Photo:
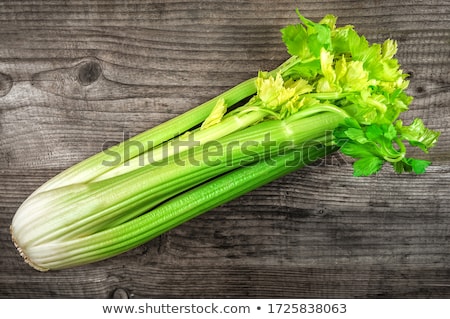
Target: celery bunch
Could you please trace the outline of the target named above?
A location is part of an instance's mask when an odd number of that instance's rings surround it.
[[[179,116],[77,164],[53,178],[36,190],[19,208],[12,221],[11,230],[13,240],[21,254],[30,265],[42,271],[72,267],[108,258],[133,248],[194,217],[337,150],[356,159],[354,165],[354,176],[366,176],[376,173],[386,163],[390,163],[396,172],[411,171],[422,174],[431,162],[406,156],[406,142],[426,152],[436,143],[439,133],[426,128],[419,118],[407,127],[397,117],[406,110],[413,99],[405,92],[408,82],[395,57],[397,42],[389,39],[382,44],[370,44],[350,26],[336,27],[336,17],[328,14],[318,23],[308,20],[297,11],[301,23],[287,26],[280,31],[291,57],[276,69],[269,72],[260,71],[257,76],[242,83],[211,100]],[[132,148],[137,143],[143,147]]]

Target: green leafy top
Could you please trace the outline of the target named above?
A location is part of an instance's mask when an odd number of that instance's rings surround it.
[[[403,73],[395,56],[397,49],[397,43],[389,38],[381,44],[370,44],[364,36],[360,36],[351,25],[336,27],[337,17],[328,14],[317,24],[297,12],[300,19],[300,24],[290,25],[281,30],[283,40],[291,57],[286,63],[273,72],[260,72],[255,80],[256,94],[243,106],[229,112],[225,116],[240,115],[255,111],[262,115],[256,122],[269,118],[284,119],[306,109],[302,116],[330,110],[347,118],[334,132],[334,144],[340,146],[341,152],[357,159],[354,164],[354,176],[365,176],[373,174],[380,170],[384,163],[391,163],[396,172],[408,172],[423,173],[430,162],[406,157],[406,143],[418,147],[426,153],[437,141],[439,133],[426,128],[420,119],[415,119],[410,126],[405,126],[398,118],[401,113],[407,110],[412,98],[405,91],[408,86],[407,74]],[[224,100],[219,100],[210,115],[202,125],[204,129],[219,123],[227,110]]]
[[[414,146],[418,146],[425,152],[435,144],[439,134],[426,128],[421,119],[415,119],[410,126],[403,126],[400,120],[393,124],[379,124],[361,125],[355,120],[351,118],[347,118],[343,124],[334,131],[335,141],[340,148],[342,153],[358,159],[354,164],[354,176],[367,176],[376,173],[382,166],[386,162],[391,163],[395,171],[399,173],[412,171],[417,174],[421,174],[425,172],[426,167],[430,165],[429,161],[411,158],[406,157],[406,147],[403,141],[407,141]]]
[[[330,103],[344,110],[350,117],[334,131],[335,143],[341,148],[341,152],[357,159],[354,165],[354,176],[365,176],[374,174],[387,162],[392,164],[396,172],[412,171],[418,174],[423,173],[430,162],[406,157],[405,142],[418,147],[425,152],[435,144],[440,133],[427,129],[420,119],[415,119],[410,126],[404,126],[398,118],[401,113],[407,110],[413,98],[404,92],[410,82],[405,79],[409,76],[401,71],[398,61],[394,57],[397,51],[397,42],[388,38],[383,44],[370,44],[364,36],[360,36],[351,25],[336,27],[337,17],[328,14],[318,24],[304,17],[297,11],[301,23],[287,26],[281,30],[283,40],[286,45],[288,53],[296,59],[296,63],[283,73],[284,79],[307,80],[312,89],[305,96]]]

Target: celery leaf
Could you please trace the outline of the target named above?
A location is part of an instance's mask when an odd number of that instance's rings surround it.
[[[426,128],[422,120],[417,118],[408,126],[403,126],[402,121],[400,120],[396,122],[396,127],[404,139],[408,140],[411,145],[419,147],[423,152],[428,153],[428,149],[435,145],[440,134],[439,132],[431,130]]]
[[[369,176],[378,172],[382,167],[384,163],[384,161],[377,157],[374,156],[370,157],[365,157],[354,162],[353,164],[354,172],[354,176]]]

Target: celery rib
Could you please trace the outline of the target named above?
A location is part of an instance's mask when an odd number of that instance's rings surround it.
[[[157,146],[164,142],[181,134],[204,121],[211,111],[218,99],[222,98],[232,105],[255,93],[255,78],[252,78],[237,85],[231,89],[208,101],[178,116],[133,137],[128,140],[110,148],[109,151],[120,155],[121,161],[118,165],[122,164],[125,158],[125,149],[126,143],[135,142],[142,144],[144,153],[148,150],[148,141],[152,141],[153,146]],[[37,189],[34,194],[56,188],[72,184],[87,182],[113,168],[102,164],[101,162],[111,160],[105,152],[101,152],[71,167],[59,174]],[[135,148],[130,148],[128,158],[133,158],[141,154]]]

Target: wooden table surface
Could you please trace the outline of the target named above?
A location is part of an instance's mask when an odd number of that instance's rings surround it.
[[[386,298],[450,297],[450,2],[446,0],[366,1],[353,0],[275,1],[263,0],[91,1],[0,1],[0,297],[7,298],[133,298],[258,297]],[[408,92],[416,98],[402,118],[407,122],[419,115],[430,128],[442,131],[438,145],[425,157],[433,162],[426,176],[396,175],[386,168],[374,177],[354,179],[350,162],[338,154],[313,166],[300,170],[203,215],[130,252],[105,261],[68,270],[39,273],[24,263],[10,240],[9,225],[18,206],[39,185],[65,168],[101,150],[104,145],[118,142],[190,109],[262,70],[270,70],[288,58],[278,30],[285,25],[297,22],[295,7],[314,21],[329,13],[339,16],[338,25],[352,24],[371,41],[382,41],[389,37],[399,40],[398,59],[412,80]]]

